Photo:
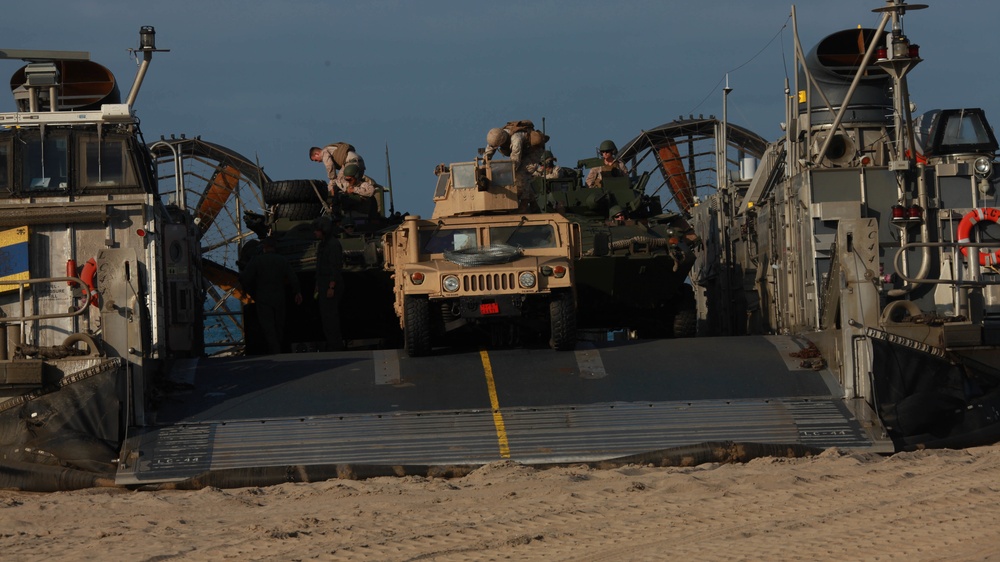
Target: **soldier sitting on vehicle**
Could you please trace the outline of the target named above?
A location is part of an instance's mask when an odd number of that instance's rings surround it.
[[[341,208],[348,211],[359,211],[370,215],[377,212],[377,202],[374,197],[378,184],[371,178],[364,174],[361,167],[353,163],[345,166],[341,175],[333,183],[334,187],[330,194],[339,200]]]
[[[543,177],[547,179],[557,179],[571,177],[575,174],[572,170],[561,167],[556,164],[557,159],[549,150],[542,153],[541,161],[541,165],[539,169],[535,171],[534,175]]]
[[[334,190],[334,183],[348,164],[355,164],[359,166],[362,174],[364,174],[365,168],[364,161],[356,152],[354,147],[348,143],[342,142],[335,142],[322,148],[314,146],[310,148],[310,160],[323,163],[327,170],[328,186],[332,194]]]
[[[610,140],[605,140],[600,145],[598,151],[603,161],[602,165],[591,169],[585,181],[587,187],[594,188],[603,187],[603,177],[628,177],[628,170],[624,163],[617,158],[618,151],[614,142]]]

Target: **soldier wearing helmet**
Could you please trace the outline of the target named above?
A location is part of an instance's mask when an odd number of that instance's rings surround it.
[[[536,171],[534,175],[543,177],[547,179],[556,179],[568,177],[573,174],[570,171],[556,164],[557,159],[551,151],[546,150],[542,155],[540,168]]]
[[[589,172],[585,182],[587,186],[593,188],[598,188],[603,186],[603,177],[628,177],[628,170],[624,163],[617,158],[618,151],[615,143],[611,140],[605,140],[599,145],[598,152],[603,161],[601,166],[592,168]]]
[[[351,162],[344,167],[340,176],[335,181],[336,191],[330,194],[336,198],[342,210],[347,211],[357,211],[371,216],[378,213],[378,203],[374,197],[378,184],[371,178],[363,174],[361,167]]]
[[[356,152],[354,147],[350,144],[345,142],[337,142],[326,145],[322,148],[314,146],[309,149],[310,160],[323,163],[326,168],[328,177],[328,188],[332,195],[335,191],[335,183],[346,165],[353,163],[359,165],[362,175],[365,170],[364,160]]]
[[[341,174],[334,183],[337,190],[330,195],[336,195],[336,193],[343,193],[365,197],[372,197],[378,185],[373,179],[363,174],[363,169],[357,164],[351,163],[344,166]]]

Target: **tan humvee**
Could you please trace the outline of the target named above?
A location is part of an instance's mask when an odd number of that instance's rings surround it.
[[[413,356],[427,354],[439,337],[457,330],[483,329],[496,345],[509,344],[547,335],[549,345],[558,350],[574,349],[576,338],[576,308],[574,284],[574,261],[581,256],[580,228],[558,213],[532,214],[516,212],[518,204],[512,165],[508,160],[486,162],[478,160],[453,164],[439,175],[432,220],[423,220],[417,216],[406,217],[402,225],[384,237],[385,268],[394,274],[395,308],[404,332],[405,349]]]

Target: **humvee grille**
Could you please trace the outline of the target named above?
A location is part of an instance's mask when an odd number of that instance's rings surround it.
[[[463,274],[462,285],[464,291],[476,292],[515,289],[515,273],[492,273],[490,274]]]

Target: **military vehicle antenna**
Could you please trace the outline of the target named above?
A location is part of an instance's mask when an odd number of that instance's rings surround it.
[[[389,152],[388,145],[386,142],[386,157],[387,179],[387,189],[389,193],[389,198],[390,204],[389,213],[390,215],[394,214],[394,210],[393,193],[391,179],[391,171],[389,157]]]

